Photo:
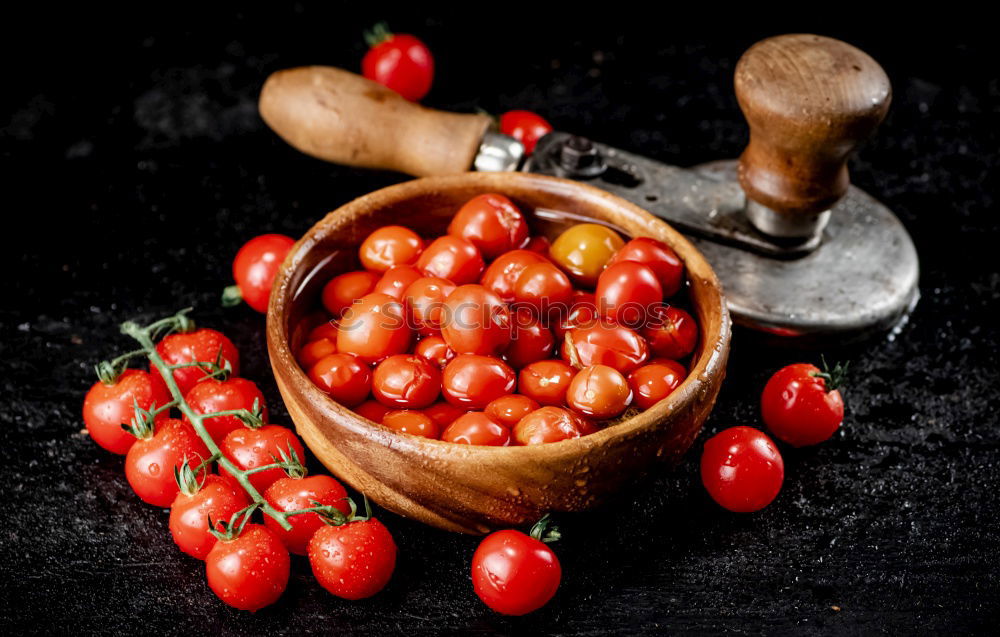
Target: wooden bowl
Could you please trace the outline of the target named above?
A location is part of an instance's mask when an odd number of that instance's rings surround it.
[[[468,173],[405,182],[363,196],[326,215],[295,244],[275,279],[267,319],[268,352],[278,387],[298,432],[321,462],[335,475],[391,511],[447,530],[484,534],[493,529],[533,522],[549,511],[576,511],[589,508],[649,471],[657,461],[677,460],[691,445],[715,402],[724,375],[730,341],[730,320],[716,275],[700,253],[672,227],[627,201],[578,182],[522,173]],[[546,225],[534,215],[535,208],[556,210],[613,226],[629,237],[650,236],[669,244],[686,264],[689,291],[701,333],[688,378],[668,398],[622,422],[585,437],[539,446],[491,447],[454,444],[398,433],[368,420],[341,406],[313,385],[292,355],[313,322],[322,285],[334,274],[357,268],[357,247],[377,227],[393,224],[405,225],[428,237],[444,234],[451,216],[467,199],[485,192],[502,192],[522,208],[534,227]]]

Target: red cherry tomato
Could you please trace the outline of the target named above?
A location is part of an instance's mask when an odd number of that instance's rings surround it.
[[[206,328],[201,328],[188,333],[177,333],[166,336],[155,348],[158,353],[168,365],[188,364],[195,362],[215,363],[221,352],[223,366],[227,360],[231,368],[231,376],[239,376],[239,355],[237,349],[229,339],[218,331]],[[173,370],[173,376],[182,394],[186,394],[196,383],[204,378],[209,372],[199,367],[191,366]],[[150,373],[160,374],[155,367],[151,367]]]
[[[513,326],[511,341],[504,353],[504,359],[513,367],[519,369],[533,362],[551,357],[555,347],[555,339],[551,331],[547,328],[529,311],[525,309],[519,309],[512,314]]]
[[[218,539],[208,531],[208,521],[210,517],[217,530],[221,529],[220,522],[229,522],[234,514],[250,505],[251,501],[245,492],[235,480],[228,476],[208,475],[198,491],[192,495],[179,492],[172,504],[169,519],[169,527],[174,541],[182,551],[203,561]]]
[[[537,264],[550,263],[546,257],[538,253],[526,250],[514,250],[500,256],[487,268],[482,277],[481,284],[499,297],[506,303],[511,303],[515,300],[514,293],[515,284],[523,271],[529,266]]]
[[[562,348],[562,357],[575,367],[581,368],[597,364],[603,364],[614,368],[623,374],[627,374],[644,363],[649,356],[649,349],[645,340],[629,328],[605,321],[601,321],[589,326],[575,327],[567,331]]]
[[[401,226],[384,226],[371,233],[363,242],[359,250],[359,255],[362,265],[368,270],[375,272],[387,272],[392,266],[405,265],[410,265],[416,262],[423,249],[423,241],[416,233],[409,229]]]
[[[243,471],[275,463],[275,458],[281,458],[282,453],[288,456],[290,448],[295,453],[301,462],[305,463],[305,453],[302,444],[294,433],[286,427],[275,425],[266,425],[257,429],[242,428],[229,433],[219,446],[221,453]],[[282,469],[274,468],[250,474],[248,478],[251,484],[262,494],[272,484],[286,475]],[[220,473],[228,474],[224,467],[220,465]]]
[[[406,99],[415,102],[421,100],[430,89],[434,75],[434,63],[432,54],[425,44],[413,35],[405,34],[392,34],[383,29],[374,31],[371,38],[367,38],[370,48],[362,60],[362,75],[398,93]]]
[[[441,440],[454,443],[487,446],[507,446],[510,442],[510,430],[497,422],[483,412],[470,412],[460,416],[445,429],[441,436]]]
[[[417,279],[406,288],[403,298],[408,312],[413,321],[413,325],[423,334],[436,334],[440,332],[444,311],[444,303],[447,297],[455,290],[456,286],[447,280],[433,277],[423,277]]]
[[[372,387],[372,374],[370,368],[358,357],[351,354],[336,353],[327,356],[316,363],[310,370],[308,375],[316,386],[338,402],[346,406],[351,407],[359,404],[366,400]]]
[[[495,399],[488,404],[485,409],[485,414],[498,423],[508,428],[512,428],[525,416],[541,407],[538,402],[526,396],[518,394],[512,394]]]
[[[527,614],[547,604],[555,594],[561,581],[561,566],[554,552],[543,542],[517,530],[502,530],[490,534],[481,542],[472,559],[472,579],[475,592],[486,605],[499,613],[516,616]]]
[[[101,447],[115,454],[125,454],[136,441],[135,437],[121,426],[130,424],[134,416],[134,400],[142,409],[150,410],[155,406],[163,406],[171,401],[171,397],[161,377],[157,374],[150,374],[141,370],[130,369],[123,372],[113,384],[107,385],[100,381],[96,382],[87,393],[83,406],[83,418],[90,437]],[[164,420],[168,415],[165,410],[156,416],[157,421]]]
[[[655,239],[644,237],[639,237],[629,241],[614,255],[608,263],[608,267],[621,262],[630,261],[641,263],[652,269],[661,287],[664,296],[670,297],[678,292],[683,282],[684,265],[675,252],[667,245]]]
[[[238,538],[226,541],[218,540],[205,558],[207,583],[220,599],[229,605],[241,610],[256,611],[277,601],[286,588],[290,570],[290,558],[287,550],[276,535],[270,529],[258,524],[247,524]]]
[[[372,394],[380,403],[395,409],[418,409],[429,406],[438,398],[441,385],[441,370],[421,356],[410,354],[400,354],[385,359],[375,368],[372,380]]]
[[[180,491],[174,476],[174,469],[187,461],[190,466],[195,467],[210,456],[208,449],[195,432],[190,424],[177,419],[167,418],[155,424],[155,432],[148,439],[138,439],[127,452],[125,460],[125,475],[131,487],[143,501],[158,507],[169,507]]]
[[[421,272],[411,265],[398,265],[390,268],[383,276],[376,285],[373,292],[377,293],[386,294],[399,301],[403,300],[406,289],[413,283],[421,278]]]
[[[295,242],[292,238],[278,234],[265,234],[252,239],[242,246],[235,256],[232,269],[233,276],[242,298],[251,308],[262,313],[266,312],[273,280],[281,264]]]
[[[499,128],[500,132],[515,138],[523,144],[526,156],[532,154],[538,141],[547,134],[553,130],[552,125],[539,115],[528,110],[511,110],[501,115],[499,119]]]
[[[579,437],[593,433],[598,430],[589,420],[560,407],[545,406],[527,415],[519,421],[513,430],[514,439],[518,445],[531,445],[556,442]]]
[[[569,307],[568,314],[553,322],[553,329],[558,339],[564,339],[566,331],[573,327],[588,327],[598,322],[599,318],[595,296],[591,293],[576,291]]]
[[[529,364],[520,371],[519,380],[519,388],[521,393],[543,405],[561,406],[565,404],[566,395],[570,382],[576,374],[576,370],[566,362],[559,360],[543,360]]]
[[[471,354],[459,354],[445,367],[442,379],[442,392],[446,400],[456,406],[471,410],[482,410],[493,400],[504,395],[513,393],[516,386],[516,376],[513,370],[501,360],[493,357]]]
[[[440,435],[441,427],[429,416],[422,411],[414,410],[397,410],[388,412],[383,418],[382,424],[389,428],[399,432],[432,439],[437,439]]]
[[[389,531],[375,517],[364,520],[356,520],[340,526],[325,525],[316,531],[309,543],[308,550],[309,561],[314,575],[321,586],[334,595],[346,599],[355,600],[370,597],[382,590],[391,578],[396,564],[397,547]]]
[[[391,355],[405,353],[410,345],[412,331],[406,323],[404,308],[401,302],[385,294],[372,293],[361,298],[345,312],[338,331],[337,342],[337,352],[357,355],[366,362],[373,363]]]
[[[561,270],[551,263],[547,262],[530,265],[525,268],[518,277],[514,287],[514,299],[518,306],[528,308],[534,311],[537,316],[543,317],[565,315],[573,296],[573,286],[568,277]]]
[[[566,401],[570,408],[582,415],[599,420],[605,420],[613,418],[623,413],[633,400],[633,393],[625,377],[615,369],[604,365],[594,365],[580,370],[570,383],[567,392]]]
[[[595,293],[596,300],[599,311],[604,318],[631,328],[637,328],[646,324],[648,318],[655,309],[661,306],[663,298],[662,288],[652,269],[640,263],[631,261],[623,261],[607,267],[599,276]]]
[[[737,426],[724,430],[706,441],[700,465],[701,477],[706,489],[713,499],[724,508],[736,512],[752,512],[760,510],[772,502],[779,492],[783,482],[784,470],[783,460],[776,446],[763,432],[751,427]]]
[[[338,317],[358,299],[371,293],[381,278],[378,273],[366,271],[346,272],[333,278],[324,286],[321,296],[322,305],[334,316]],[[310,333],[309,339],[314,341],[314,336]]]
[[[336,508],[346,515],[350,514],[350,508],[347,502],[347,492],[338,481],[327,475],[317,475],[301,478],[286,477],[278,480],[267,489],[264,497],[274,508],[281,512],[288,512],[310,508],[318,505],[328,505]],[[285,531],[272,516],[264,516],[265,525],[278,536],[290,552],[300,555],[306,555],[308,551],[308,543],[314,533],[325,524],[317,513],[304,513],[285,518],[292,526],[291,530]]]
[[[381,424],[385,415],[392,410],[384,405],[374,400],[369,400],[354,408],[355,413],[374,422]]]
[[[474,244],[462,238],[447,235],[438,238],[429,245],[421,255],[417,263],[417,267],[425,276],[446,279],[457,285],[463,285],[473,283],[479,280],[485,266],[482,256]]]
[[[264,422],[268,421],[268,412],[264,395],[253,382],[244,378],[232,378],[227,380],[206,379],[195,385],[185,396],[185,400],[196,413],[201,414],[240,409],[253,411],[255,401],[260,408]],[[203,423],[210,436],[217,442],[222,440],[229,432],[244,427],[243,422],[235,416],[219,416],[205,419]]]
[[[481,285],[471,284],[458,287],[446,298],[442,328],[442,336],[452,350],[460,354],[475,354],[488,355],[500,352],[509,344],[511,337],[511,318],[509,309],[500,298]]]
[[[336,352],[336,338],[334,335],[334,339],[324,338],[307,343],[301,347],[296,357],[302,368],[308,372],[318,361],[327,356]]]
[[[527,223],[520,210],[504,195],[493,193],[486,193],[475,197],[462,206],[453,218],[448,228],[448,234],[468,240],[475,245],[486,260],[491,260],[506,252],[520,247],[526,243],[529,231]]]
[[[763,391],[761,399],[762,418],[770,431],[779,439],[795,447],[814,445],[829,439],[838,429],[844,418],[844,405],[839,389],[829,387],[828,380],[832,380],[834,387],[839,383],[843,368],[836,368],[833,372],[825,373],[814,365],[798,363],[787,366],[779,370],[770,378]]]
[[[698,336],[697,325],[691,315],[682,309],[671,306],[663,306],[654,312],[649,323],[642,331],[642,335],[648,342],[651,350],[656,356],[673,360],[683,359],[691,353],[697,344]]]
[[[551,245],[551,242],[546,237],[538,235],[530,238],[524,249],[525,250],[538,253],[538,254],[548,256]]]
[[[336,342],[339,327],[337,323],[333,321],[329,321],[320,324],[310,330],[305,340],[307,343],[316,341],[326,339]]]
[[[467,412],[446,402],[438,402],[422,410],[424,414],[429,417],[442,429],[447,427],[459,417]]]
[[[440,336],[428,336],[419,341],[414,350],[415,354],[424,358],[442,369],[449,362],[455,357],[455,353]]]
[[[684,366],[675,361],[664,359],[655,359],[631,372],[628,377],[629,384],[632,389],[636,406],[643,410],[648,409],[671,394],[684,380],[688,374]]]

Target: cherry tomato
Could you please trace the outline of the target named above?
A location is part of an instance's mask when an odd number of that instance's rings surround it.
[[[513,326],[511,341],[504,353],[504,359],[513,367],[518,369],[536,361],[551,357],[555,347],[555,339],[551,331],[544,326],[531,312],[525,309],[519,309],[512,314]]]
[[[474,244],[462,238],[447,235],[438,238],[429,245],[421,255],[417,263],[417,267],[425,276],[446,279],[457,285],[475,283],[483,272],[485,265],[481,254]]]
[[[597,364],[607,365],[614,368],[623,374],[627,374],[644,363],[649,356],[649,349],[645,340],[629,328],[605,321],[601,321],[589,326],[575,327],[567,331],[562,348],[562,357],[578,369]]]
[[[561,270],[551,263],[547,262],[530,265],[525,268],[518,277],[514,287],[514,295],[515,301],[519,307],[531,308],[537,316],[546,317],[553,315],[565,314],[573,296],[573,287],[569,279]]]
[[[258,312],[266,313],[271,289],[276,274],[285,257],[296,241],[292,238],[278,234],[265,234],[252,239],[242,246],[235,256],[232,269],[234,279],[241,297],[249,306]]]
[[[538,141],[547,134],[553,130],[552,125],[539,115],[528,110],[511,110],[501,115],[499,119],[499,128],[500,132],[515,138],[523,144],[526,156],[532,154]]]
[[[208,531],[208,519],[211,518],[217,530],[221,529],[220,522],[229,522],[234,514],[250,505],[251,501],[246,493],[231,476],[208,475],[198,491],[192,495],[179,492],[172,504],[169,519],[169,527],[174,541],[182,551],[203,561],[218,539]]]
[[[381,278],[378,273],[366,271],[355,271],[341,274],[333,278],[324,286],[321,296],[322,305],[335,317],[341,316],[345,310],[351,306],[355,300],[371,293]],[[314,340],[313,334],[309,335],[310,340]]]
[[[388,412],[383,418],[382,424],[389,428],[399,432],[432,439],[437,439],[440,435],[441,428],[429,415],[417,410],[396,410]]]
[[[101,447],[115,454],[125,454],[136,441],[135,437],[121,426],[130,424],[134,416],[134,400],[142,409],[150,410],[156,406],[163,406],[171,401],[171,396],[159,374],[151,374],[141,370],[130,369],[124,371],[113,384],[107,385],[100,381],[96,382],[87,393],[83,406],[83,418],[90,437]],[[156,415],[156,421],[161,421],[169,415],[165,411]]]
[[[424,414],[429,417],[442,429],[447,427],[459,417],[467,412],[446,402],[438,402],[422,410]]]
[[[309,561],[314,575],[321,586],[334,595],[345,599],[356,600],[373,596],[384,588],[392,576],[396,564],[397,547],[389,531],[375,517],[364,520],[355,520],[339,526],[325,525],[316,531],[309,543],[308,550]]]
[[[398,265],[390,268],[383,276],[376,285],[373,292],[377,293],[386,294],[399,301],[403,300],[406,289],[413,283],[421,278],[421,272],[411,265]]]
[[[455,290],[456,286],[447,280],[434,277],[421,277],[410,284],[405,291],[403,299],[410,317],[418,331],[424,334],[436,334],[440,332],[444,311],[444,303],[447,297]]]
[[[779,439],[795,447],[814,445],[829,439],[838,429],[844,418],[844,405],[840,391],[834,387],[839,383],[843,368],[835,368],[833,372],[825,373],[814,365],[799,363],[786,366],[779,370],[770,378],[763,391],[761,399],[762,418],[770,431]]]
[[[541,255],[548,256],[551,245],[550,241],[546,237],[538,235],[531,237],[526,245],[525,244],[524,250],[535,252]]]
[[[599,277],[595,293],[599,311],[604,318],[632,328],[637,328],[646,324],[648,318],[655,309],[661,306],[663,299],[662,289],[652,269],[640,263],[632,261],[623,261],[615,264],[609,264]]]
[[[393,34],[384,29],[380,30],[376,27],[371,36],[366,38],[370,47],[362,61],[362,75],[398,93],[406,99],[415,102],[421,100],[430,90],[434,74],[434,66],[433,57],[426,45],[413,35],[405,34]]]
[[[499,297],[506,303],[511,303],[515,300],[514,291],[515,285],[522,272],[530,265],[549,263],[548,259],[538,253],[526,250],[514,250],[500,256],[487,268],[482,277],[481,284]]]
[[[370,368],[358,357],[351,354],[336,353],[327,356],[320,360],[310,369],[308,375],[316,386],[338,402],[346,406],[351,407],[359,404],[366,400],[372,387],[372,374]]]
[[[526,396],[518,394],[512,394],[495,399],[488,404],[485,409],[485,414],[493,420],[507,428],[511,428],[525,416],[540,407],[538,402]]]
[[[158,507],[169,507],[180,491],[174,476],[174,469],[186,461],[194,468],[210,456],[209,451],[189,423],[177,419],[167,418],[155,424],[155,432],[149,438],[137,440],[127,452],[125,460],[125,475],[131,487],[143,501]]]
[[[775,444],[762,432],[752,427],[738,426],[724,430],[706,441],[700,464],[701,478],[706,489],[712,498],[723,507],[733,512],[752,512],[760,510],[772,502],[781,488],[784,475],[783,460]]]
[[[558,339],[564,339],[566,331],[573,327],[582,327],[591,326],[599,320],[596,299],[592,293],[576,291],[570,304],[568,313],[557,321],[553,321],[553,329]]]
[[[359,250],[359,255],[362,265],[368,270],[375,272],[387,272],[392,266],[405,265],[410,265],[416,262],[424,248],[423,241],[416,233],[409,229],[401,226],[384,226],[371,233],[363,242]]]
[[[243,471],[276,463],[276,458],[280,459],[282,453],[288,455],[290,448],[294,451],[301,462],[305,463],[305,453],[302,444],[294,433],[286,427],[275,425],[266,425],[256,429],[243,428],[229,433],[219,446],[221,453]],[[262,493],[275,482],[286,475],[282,469],[274,468],[250,474],[248,478],[251,484]],[[219,465],[220,473],[228,474],[223,466]]]
[[[429,406],[438,398],[441,385],[441,370],[421,356],[410,354],[401,354],[389,357],[378,364],[372,377],[372,394],[379,402],[395,409],[418,409]]]
[[[529,231],[527,223],[520,210],[504,194],[488,193],[474,197],[461,207],[453,218],[448,228],[448,234],[468,240],[475,245],[486,260],[491,260],[506,252],[520,247],[526,243]]]
[[[482,412],[470,412],[459,417],[447,427],[441,436],[441,440],[454,443],[487,446],[507,446],[510,442],[510,430],[498,423],[486,414]]]
[[[341,353],[355,354],[368,363],[373,363],[391,355],[405,353],[409,347],[412,331],[406,323],[403,303],[385,294],[372,293],[360,299],[346,311],[340,325],[337,338],[337,350]]]
[[[336,352],[336,336],[334,339],[324,338],[307,343],[301,347],[296,358],[304,370],[309,371],[318,361],[327,356]]]
[[[624,242],[616,232],[602,225],[585,223],[572,226],[561,234],[552,245],[549,253],[552,260],[572,277],[576,283],[589,287],[594,286],[605,266],[615,253],[623,247]]]
[[[480,410],[485,408],[491,401],[504,395],[513,393],[516,386],[516,376],[513,370],[501,360],[493,357],[471,354],[459,354],[445,367],[442,378],[442,392],[446,400],[456,406],[471,410]]]
[[[655,359],[646,364],[632,371],[628,377],[629,384],[632,389],[636,406],[643,410],[648,409],[671,394],[687,377],[687,370],[678,362],[665,359]]]
[[[614,255],[608,263],[608,267],[622,262],[629,261],[641,263],[652,269],[660,285],[664,296],[669,297],[677,293],[682,285],[684,268],[683,264],[672,248],[654,238],[640,237],[629,241]]]
[[[481,285],[471,284],[457,287],[445,300],[442,336],[452,350],[459,354],[475,354],[488,355],[500,352],[509,344],[511,337],[511,318],[509,309],[500,298]]]
[[[556,442],[573,438],[577,438],[597,431],[596,427],[589,420],[560,407],[546,406],[530,413],[519,421],[513,430],[514,439],[518,445],[531,445]]]
[[[239,537],[232,540],[218,540],[205,558],[207,583],[220,599],[229,605],[241,610],[256,611],[277,601],[286,588],[290,571],[290,560],[289,553],[275,533],[263,525],[247,523]]]
[[[335,343],[339,329],[339,325],[334,321],[328,321],[320,324],[310,330],[305,340],[307,343],[325,339],[331,340]]]
[[[507,615],[520,616],[534,611],[548,603],[555,594],[561,581],[561,566],[554,552],[542,541],[516,530],[501,530],[491,534],[482,540],[472,559],[472,579],[475,592],[485,604],[495,611]]]
[[[594,365],[585,368],[578,372],[569,385],[566,398],[567,404],[578,413],[597,420],[606,420],[621,415],[633,400],[633,393],[625,377],[615,369],[604,365]]]
[[[419,341],[415,348],[415,354],[424,358],[442,369],[449,362],[455,357],[456,353],[447,344],[441,336],[428,336]]]
[[[185,400],[196,413],[203,414],[239,409],[253,410],[256,401],[260,409],[265,423],[268,419],[268,412],[264,395],[253,382],[244,378],[232,378],[227,380],[206,379],[196,384],[185,396]],[[217,442],[222,440],[231,431],[242,428],[244,424],[238,417],[230,415],[203,419],[203,424],[211,437]]]
[[[560,360],[543,360],[529,364],[520,371],[519,380],[519,388],[521,393],[542,405],[564,406],[568,387],[576,372],[568,363]]]
[[[316,475],[302,478],[281,478],[269,487],[264,495],[265,499],[276,509],[281,512],[288,512],[310,508],[318,505],[328,505],[336,508],[346,515],[350,514],[350,508],[347,502],[347,492],[338,481],[327,475]],[[287,521],[292,525],[292,529],[287,531],[281,527],[275,519],[269,516],[264,516],[265,525],[278,536],[290,552],[300,555],[306,555],[308,551],[308,543],[314,533],[325,524],[317,513],[306,513],[287,517]]]
[[[642,331],[642,335],[648,342],[651,350],[656,356],[673,360],[682,359],[689,355],[694,349],[698,339],[698,332],[697,325],[691,315],[682,309],[671,306],[662,306],[653,313],[649,323]]]
[[[355,413],[374,422],[381,424],[384,417],[391,409],[374,400],[369,400],[354,408]]]
[[[177,333],[166,336],[156,347],[156,351],[168,365],[175,365],[202,362],[215,363],[221,352],[223,366],[227,361],[231,369],[231,376],[239,376],[239,355],[237,349],[229,339],[218,331],[206,328],[200,328],[188,333]],[[186,394],[196,383],[204,378],[209,372],[197,366],[177,368],[172,373],[182,395]],[[149,372],[155,374],[160,374],[153,366]]]

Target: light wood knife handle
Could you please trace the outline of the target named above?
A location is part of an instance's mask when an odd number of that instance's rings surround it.
[[[332,67],[310,66],[277,71],[266,80],[259,99],[259,111],[265,122],[288,143],[300,151],[321,159],[350,166],[392,170],[415,176],[426,176],[458,173],[470,170],[482,139],[490,123],[488,116],[479,114],[457,114],[429,109],[408,101],[393,91],[353,73]]]

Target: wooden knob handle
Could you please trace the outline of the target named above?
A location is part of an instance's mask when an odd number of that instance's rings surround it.
[[[416,176],[426,176],[459,173],[470,170],[482,139],[491,121],[485,114],[455,114],[432,110],[406,100],[393,91],[355,74],[332,67],[312,66],[277,71],[267,79],[259,97],[259,110],[266,123],[289,144],[303,152],[321,159],[351,166],[393,170]]]
[[[795,34],[772,37],[759,42],[746,51],[738,63],[735,72],[736,95],[750,128],[750,141],[739,162],[739,180],[749,198],[783,215],[807,215],[830,209],[847,191],[849,180],[846,163],[849,153],[872,133],[885,116],[891,99],[891,86],[883,69],[866,53],[839,40],[810,34]]]

